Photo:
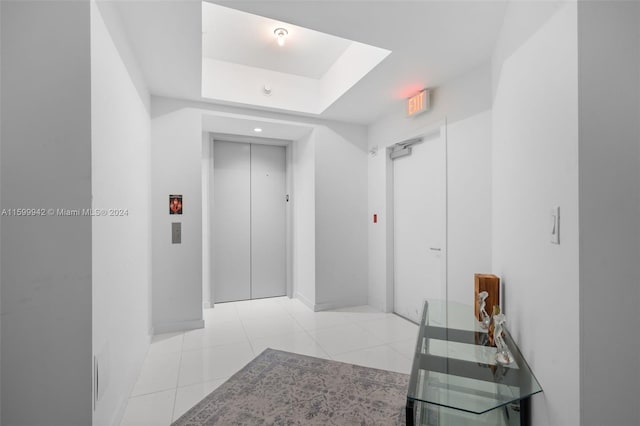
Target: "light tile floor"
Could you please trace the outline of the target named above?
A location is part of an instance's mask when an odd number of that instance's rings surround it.
[[[218,304],[204,311],[205,328],[186,332],[165,334],[154,337],[140,375],[127,405],[121,426],[145,425],[164,426],[175,420],[268,347],[292,352],[408,374],[411,366],[412,356],[418,329],[416,325],[393,314],[382,313],[368,306],[362,306],[315,313],[296,299],[276,298]]]

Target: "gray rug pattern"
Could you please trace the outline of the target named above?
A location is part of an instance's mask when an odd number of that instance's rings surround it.
[[[267,349],[242,369],[174,422],[172,426],[237,425],[405,425],[404,411],[409,377],[404,374],[364,367],[271,349]]]

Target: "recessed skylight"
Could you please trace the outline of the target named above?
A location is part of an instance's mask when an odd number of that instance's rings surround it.
[[[391,53],[387,50],[298,26],[207,2],[202,2],[202,97],[212,100],[306,113],[320,114],[352,87]],[[265,81],[269,81],[267,94]]]

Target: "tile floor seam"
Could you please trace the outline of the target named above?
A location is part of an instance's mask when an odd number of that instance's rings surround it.
[[[176,378],[176,384],[174,390],[174,396],[173,405],[171,413],[171,423],[173,423],[176,404],[177,398],[177,391],[179,383],[180,378],[180,374],[182,366],[182,356],[183,352],[182,349],[184,345],[185,333],[182,333],[182,339],[180,347],[181,348],[178,366],[178,370]]]
[[[253,345],[247,331],[243,320],[241,318],[240,321],[245,337],[247,340],[249,344],[249,346],[254,357],[256,356],[253,346]]]
[[[327,350],[312,336],[310,337],[319,344],[317,345],[319,346],[328,354],[331,359],[335,360],[334,355],[341,355],[337,353],[332,353]],[[335,327],[331,327],[334,328],[339,328],[344,327],[344,323],[342,326],[339,325]],[[355,349],[353,352],[361,350],[362,349]],[[353,323],[351,322],[353,321],[349,320],[349,324]],[[322,329],[325,330],[329,330],[327,329]]]
[[[399,351],[389,344],[386,344],[386,346],[390,348],[390,349],[404,358],[409,360],[412,361],[412,358],[407,356]],[[391,343],[393,343],[392,341]]]
[[[368,348],[381,346],[387,343],[387,342],[382,341],[384,340],[382,339],[365,329],[361,327],[359,327],[355,324],[350,324],[352,325],[356,325],[356,327],[360,328],[360,332],[374,338],[375,339],[381,341],[381,343],[380,344],[376,344],[372,346],[367,346],[362,348],[356,349],[352,351],[347,351],[351,352]],[[337,328],[344,327],[344,325],[340,326],[334,327],[331,328]],[[325,331],[329,329],[324,329],[321,331]],[[345,353],[347,352],[341,352],[340,354]],[[338,355],[338,353],[337,353],[333,355]]]
[[[185,349],[181,353],[187,352],[191,352],[208,349],[220,348],[222,347],[244,343],[244,340],[240,341],[228,342],[221,344],[216,344],[197,347]]]
[[[229,376],[205,378],[204,373],[193,375],[193,368],[185,368],[184,362],[198,356],[192,353],[199,351],[204,352],[226,353],[224,348],[242,347],[243,356],[255,358],[257,347],[284,347],[292,351],[358,365],[371,364],[371,368],[401,372],[410,366],[412,360],[404,346],[409,347],[409,337],[400,338],[395,334],[404,334],[405,328],[396,320],[399,318],[411,323],[404,318],[384,313],[366,306],[360,306],[322,313],[314,312],[293,298],[256,302],[252,301],[232,302],[217,314],[209,313],[205,314],[204,341],[210,342],[209,337],[217,336],[218,330],[224,330],[223,335],[238,336],[238,341],[217,344],[218,338],[211,339],[214,343],[207,343],[203,346],[186,349],[187,332],[180,333],[179,351],[168,351],[164,353],[177,353],[178,362],[176,386],[134,396],[129,395],[127,405],[134,400],[139,415],[140,403],[137,398],[165,395],[162,399],[166,402],[166,415],[170,415],[169,424],[185,405],[185,398],[191,398],[203,391],[196,385],[206,388],[205,384],[212,382],[224,382]],[[366,346],[342,351],[356,334],[362,336],[356,340]],[[182,374],[199,379],[195,382],[181,384]],[[326,350],[327,345],[340,351],[333,354]],[[151,358],[154,350],[149,347],[145,359]],[[369,330],[384,330],[380,335]],[[170,407],[168,397],[174,397]],[[403,331],[394,333],[396,326]],[[174,345],[160,345],[166,349]],[[343,356],[349,361],[340,361]],[[267,323],[261,325],[261,318]],[[154,416],[151,411],[146,416]],[[200,340],[194,337],[192,341]]]
[[[142,365],[138,374],[132,390],[130,392],[127,398],[127,404],[130,399],[136,396],[132,394],[134,393],[143,371],[144,366],[148,358],[151,351],[151,347],[153,343],[153,337],[155,336],[152,336],[143,361]],[[126,406],[125,409],[126,411]]]
[[[393,344],[397,343],[402,342],[405,340],[410,340],[408,339],[404,339],[398,341],[388,342],[387,345],[393,349],[395,351],[406,357],[408,356],[397,349],[392,346]],[[411,352],[414,353],[415,353],[416,348],[417,338],[414,340],[413,348]],[[413,359],[412,355],[410,358]]]
[[[282,307],[280,308],[285,312],[291,317],[295,320],[296,320],[295,317],[292,312],[288,311],[286,308]],[[298,325],[302,326],[301,324]]]
[[[299,324],[302,329],[311,339],[314,343],[318,345],[329,358],[333,360],[333,357],[329,353],[314,337],[310,332],[309,330],[308,330],[300,324],[298,320],[292,315],[293,319]]]
[[[218,380],[231,377],[232,376],[216,376],[205,379],[201,377],[197,381],[184,384],[180,387],[180,377],[178,377],[178,385],[176,389],[199,384],[205,383],[211,381]],[[209,351],[216,349],[231,347],[236,347],[240,345],[245,342],[237,342],[233,343],[228,343],[224,345],[213,347],[207,347],[192,349],[183,352]],[[247,342],[253,356],[254,357],[256,356],[251,344],[247,339]],[[242,367],[232,374],[232,375],[239,371]]]
[[[333,325],[326,327],[318,329],[308,330],[309,331],[318,332],[322,332],[333,329],[343,328],[348,325],[353,325],[357,327],[363,331],[367,331],[358,326],[350,320],[346,320],[348,321],[342,324]]]
[[[133,390],[129,397],[135,397],[165,391],[172,389],[169,387],[162,387],[158,389],[154,389],[150,391],[146,391],[139,393],[135,393],[136,388],[137,389],[139,381],[142,376],[142,369],[140,374]],[[167,353],[163,353],[150,356],[153,357],[161,357],[168,356],[180,353],[176,352],[169,352]],[[147,363],[148,359],[149,358],[145,359],[145,360],[143,365]]]
[[[372,335],[367,329],[360,325],[356,321],[352,321],[352,325],[356,326],[357,327],[362,331],[370,335]],[[367,322],[363,320],[358,322]]]
[[[336,356],[341,355],[345,353],[355,352],[366,349],[379,346],[381,346],[384,344],[379,344],[381,345],[369,346],[368,346],[356,349],[349,351],[337,353],[329,353],[329,352],[325,350],[333,359],[336,359],[332,357]],[[371,336],[373,335],[361,327],[357,326],[353,320],[349,320],[349,325],[354,325],[359,328],[367,334]],[[338,326],[334,328],[344,327],[342,326]],[[377,336],[372,336],[375,337],[377,340]]]
[[[404,337],[406,338],[396,339],[390,340],[385,343],[389,344],[396,343],[411,339],[410,337]],[[417,334],[415,340],[417,341]]]
[[[128,400],[133,399],[140,398],[138,397],[143,397],[155,394],[166,392],[171,390],[175,388],[163,388],[161,389],[155,390],[151,392],[141,393],[143,394],[131,395],[128,399]]]

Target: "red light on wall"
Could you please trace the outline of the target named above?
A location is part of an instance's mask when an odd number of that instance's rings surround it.
[[[409,83],[395,90],[392,95],[394,99],[399,99],[405,100],[410,97],[414,95],[420,91],[424,89],[425,86],[423,82],[412,82],[414,83]]]
[[[373,222],[374,224],[377,223],[378,219],[378,215],[377,214],[373,214]]]
[[[421,91],[417,94],[407,99],[407,115],[410,117],[421,113],[427,111],[429,104],[429,93],[426,89]]]

